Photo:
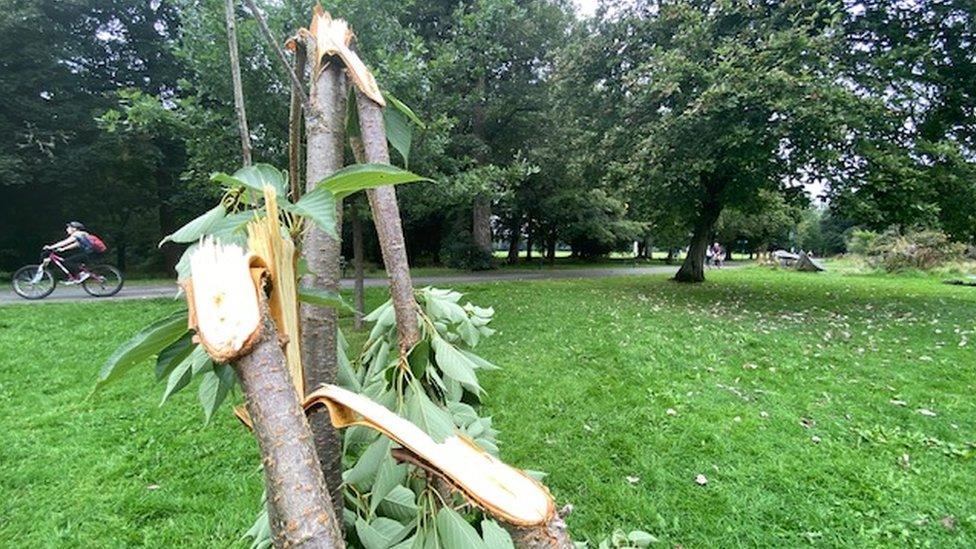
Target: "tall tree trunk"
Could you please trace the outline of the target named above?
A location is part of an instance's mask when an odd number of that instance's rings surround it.
[[[420,331],[417,315],[417,306],[414,294],[396,194],[394,186],[384,186],[367,191],[384,262],[390,281],[390,289],[396,317],[401,352],[405,352],[420,340]],[[390,164],[390,159],[381,107],[355,87],[355,93],[361,134],[366,160],[371,163]]]
[[[479,249],[488,254],[492,254],[491,213],[491,196],[486,193],[480,193],[475,196],[472,206],[472,234],[474,243]],[[475,91],[476,101],[472,110],[472,131],[481,143],[473,155],[479,166],[483,166],[487,161],[486,151],[487,147],[485,136],[485,105],[486,83],[484,76],[480,76],[477,82]]]
[[[546,256],[547,260],[550,264],[554,264],[555,260],[556,244],[556,236],[554,232],[552,232],[547,236],[546,243]]]
[[[249,354],[237,360],[234,365],[261,452],[273,542],[276,547],[341,548],[344,544],[339,523],[329,499],[329,493],[312,441],[312,434],[291,379],[275,326],[265,305],[263,313],[263,327],[258,341]]]
[[[722,210],[722,205],[718,198],[718,191],[710,191],[702,205],[694,229],[687,256],[675,276],[675,280],[679,282],[703,282],[705,278],[704,273],[706,253],[712,230]]]
[[[244,166],[250,166],[252,162],[250,141],[243,94],[237,38],[235,17],[234,0],[225,0],[225,12],[230,62],[231,68],[235,110],[237,116],[242,148],[242,158]]]
[[[354,274],[355,278],[354,283],[354,303],[355,309],[354,326],[356,330],[362,330],[363,326],[364,306],[364,269],[363,246],[363,227],[362,220],[360,216],[360,207],[359,200],[354,200],[353,207],[351,212],[352,222],[352,235]]]
[[[305,124],[307,133],[306,192],[313,190],[318,182],[342,167],[344,163],[345,124],[347,85],[345,73],[340,64],[333,63],[316,74],[313,72]],[[302,332],[302,360],[305,379],[305,393],[310,392],[323,383],[336,383],[338,370],[337,355],[337,337],[338,317],[335,309],[302,303],[300,309]],[[302,246],[302,252],[312,273],[306,276],[304,282],[306,286],[334,291],[339,291],[341,243],[314,225],[307,230]],[[310,414],[309,418],[315,438],[315,447],[324,471],[337,515],[341,516],[343,503],[341,491],[342,451],[341,438],[332,425],[327,411],[319,410]],[[341,228],[342,202],[336,204],[337,226]]]
[[[510,227],[509,244],[507,259],[507,264],[517,264],[519,257],[519,245],[521,233],[521,216],[517,216],[513,221]]]
[[[530,219],[526,227],[526,262],[531,262],[533,253],[534,237],[534,228],[531,219]]]
[[[484,252],[490,254],[492,253],[492,239],[490,217],[491,219],[491,200],[489,196],[485,194],[478,194],[474,200],[472,208],[472,234],[474,242],[479,249]]]
[[[301,170],[302,128],[302,96],[301,89],[297,87],[296,83],[292,83],[289,119],[289,168],[290,188],[293,201],[297,201],[301,194]],[[295,71],[300,78],[305,74],[306,52],[303,44],[297,43],[295,49]]]

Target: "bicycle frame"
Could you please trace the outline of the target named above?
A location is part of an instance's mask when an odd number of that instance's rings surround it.
[[[33,282],[39,281],[43,269],[52,263],[59,268],[69,280],[76,280],[78,277],[72,274],[68,268],[64,264],[64,258],[53,251],[49,251],[48,255],[43,260]],[[89,275],[97,280],[102,281],[104,278],[90,271],[84,264],[79,267],[79,274],[86,271]]]

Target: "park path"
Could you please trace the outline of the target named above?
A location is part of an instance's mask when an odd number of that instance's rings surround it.
[[[516,281],[595,278],[657,274],[675,274],[679,265],[670,266],[610,267],[567,269],[552,269],[499,271],[420,277],[414,277],[413,281],[416,286]],[[123,287],[119,294],[109,298],[98,298],[99,301],[112,300],[155,299],[177,296],[176,282],[167,284],[143,285],[136,284]],[[8,286],[0,294],[0,305],[15,303],[39,303],[96,300],[83,292],[82,288],[59,285],[52,295],[42,300],[31,301],[20,298]],[[364,280],[365,287],[377,287],[386,286],[387,278],[368,278]],[[346,278],[341,281],[342,289],[352,289],[354,280]]]

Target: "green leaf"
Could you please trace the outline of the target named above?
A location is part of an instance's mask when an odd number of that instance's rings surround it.
[[[397,98],[392,94],[388,92],[383,92],[383,95],[388,104],[388,110],[391,107],[405,115],[412,123],[422,129],[426,129],[426,125],[422,121],[415,113],[412,109]]]
[[[409,534],[413,528],[412,524],[405,526],[394,520],[384,517],[377,517],[368,523],[360,517],[356,521],[356,533],[365,549],[387,549],[398,543]]]
[[[303,302],[309,303],[313,305],[341,309],[352,312],[355,311],[343,299],[339,293],[328,290],[318,288],[300,287],[298,291],[298,299]]]
[[[467,389],[476,395],[481,393],[481,389],[474,371],[475,367],[459,350],[442,338],[435,336],[432,341],[436,363],[445,375],[459,382]]]
[[[160,241],[159,246],[161,246],[167,242],[188,243],[195,242],[202,236],[210,233],[213,229],[225,216],[226,210],[222,204],[218,204],[217,206],[194,219],[173,233],[165,237]]]
[[[508,532],[498,525],[496,521],[489,519],[483,519],[481,523],[481,527],[485,545],[490,549],[514,549],[514,544]]]
[[[190,244],[183,252],[175,268],[178,277],[177,279],[178,283],[188,279],[191,277],[190,266],[190,259],[198,246],[197,244]]]
[[[271,185],[275,190],[278,197],[287,197],[287,178],[284,173],[273,166],[263,163],[259,163],[239,169],[232,176],[222,173],[213,174],[210,179],[232,187],[245,187],[262,194],[265,185]]]
[[[307,218],[332,237],[338,240],[336,209],[336,198],[329,190],[319,187],[301,197],[298,202],[292,205],[286,202],[281,203],[282,208]]]
[[[370,495],[370,511],[374,513],[376,509],[386,496],[397,486],[401,484],[405,481],[407,472],[406,466],[401,464],[396,463],[392,456],[388,456],[380,465]]]
[[[408,355],[408,361],[411,371],[416,378],[422,378],[430,360],[430,345],[426,339],[421,339],[410,351]]]
[[[168,398],[189,384],[193,376],[203,370],[212,363],[204,348],[198,345],[186,359],[174,368],[169,377],[166,389],[162,398],[160,405],[164,404]]]
[[[228,214],[216,222],[209,232],[221,241],[225,243],[234,242],[239,242],[246,238],[245,228],[248,222],[259,218],[259,214],[263,214],[263,210],[258,210],[248,209]]]
[[[478,369],[493,370],[498,370],[501,368],[470,351],[462,349],[457,350],[463,355]]]
[[[549,475],[547,473],[540,471],[526,469],[522,471],[526,474],[526,475],[535,480],[541,482]]]
[[[446,438],[455,435],[455,426],[449,414],[430,400],[423,388],[417,380],[413,380],[409,386],[409,392],[406,399],[405,412],[407,418],[424,431],[436,442],[441,442]]]
[[[232,367],[225,364],[214,363],[212,369],[204,372],[199,389],[198,396],[205,413],[205,419],[208,424],[212,418],[213,414],[229,393],[235,382],[235,375]]]
[[[262,501],[261,510],[251,528],[245,533],[245,537],[252,537],[252,542],[250,549],[266,549],[272,546],[270,526],[266,503]]]
[[[422,177],[405,170],[386,164],[378,164],[369,163],[350,166],[337,171],[330,176],[318,183],[318,187],[329,189],[334,195],[337,200],[359,191],[384,186],[423,181],[432,181],[431,179]]]
[[[412,129],[406,116],[398,110],[387,108],[383,110],[384,124],[387,138],[390,144],[399,152],[403,159],[405,167],[409,165],[409,157],[412,141]]]
[[[116,379],[135,366],[159,353],[187,332],[187,310],[182,310],[172,315],[156,321],[143,329],[116,349],[103,366],[100,371],[94,391],[98,390],[106,384]]]
[[[378,507],[378,511],[383,514],[401,522],[409,520],[417,516],[418,508],[416,504],[416,497],[413,491],[403,485],[393,486],[393,488],[380,503]]]
[[[438,513],[436,519],[437,531],[444,547],[448,548],[487,549],[486,545],[473,526],[469,523],[455,511],[449,507],[442,507]]]
[[[359,458],[354,466],[343,474],[343,479],[346,484],[354,484],[362,488],[370,486],[373,482],[383,460],[389,457],[390,440],[385,437],[381,437],[368,446]]]
[[[186,359],[193,350],[196,345],[192,340],[194,334],[188,330],[184,335],[164,349],[159,354],[156,362],[155,373],[157,381],[166,378],[175,367]]]
[[[647,532],[639,530],[634,530],[627,535],[627,540],[634,545],[640,548],[648,547],[651,544],[660,541],[654,536]]]

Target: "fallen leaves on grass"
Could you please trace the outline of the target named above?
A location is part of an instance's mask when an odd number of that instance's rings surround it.
[[[703,474],[699,474],[695,477],[695,481],[698,485],[702,486],[707,485],[708,481],[707,477]]]

